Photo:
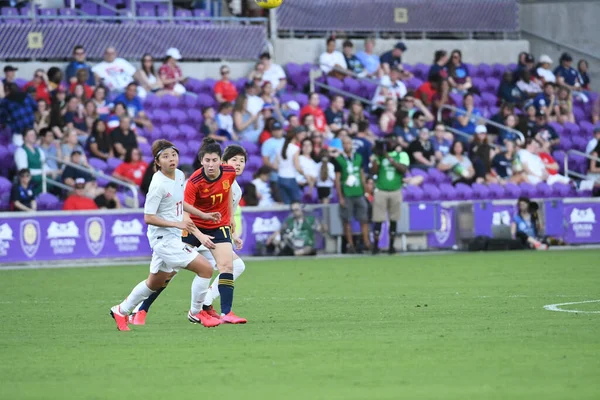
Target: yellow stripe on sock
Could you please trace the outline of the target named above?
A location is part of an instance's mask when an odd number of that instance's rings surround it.
[[[225,285],[232,286],[234,285],[234,281],[232,280],[227,280],[219,279],[219,285]]]

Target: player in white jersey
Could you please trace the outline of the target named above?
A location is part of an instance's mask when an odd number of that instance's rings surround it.
[[[240,176],[244,171],[247,159],[247,153],[244,148],[238,145],[230,145],[223,151],[222,162],[233,167],[236,172],[236,176]],[[154,293],[136,307],[135,313],[129,317],[129,322],[135,325],[144,325],[147,314],[151,305],[165,288],[169,281],[168,279],[163,287]],[[213,282],[209,289],[204,302],[203,310],[215,318],[220,318],[219,314],[213,309],[212,305],[213,301],[219,297],[218,285]],[[245,263],[234,251],[233,260],[233,275],[235,280],[245,271]],[[237,209],[242,196],[242,190],[236,181],[232,186],[232,193],[234,210],[234,214]],[[208,248],[203,245],[195,249],[210,262],[214,270],[217,270],[216,262],[212,254]],[[243,243],[238,232],[233,232],[234,247],[238,250],[242,249]]]
[[[184,187],[185,175],[177,168],[179,161],[179,151],[170,141],[158,140],[153,143],[152,151],[158,170],[153,176],[145,203],[144,216],[145,222],[149,225],[147,235],[153,252],[149,277],[137,285],[123,302],[111,308],[110,313],[120,331],[129,331],[128,316],[135,306],[160,289],[181,269],[188,269],[196,274],[192,284],[192,298],[188,319],[193,322],[200,323],[207,327],[218,326],[222,321],[209,315],[202,307],[212,276],[212,266],[207,260],[181,241],[182,230],[186,230],[196,236],[203,243],[207,241],[207,236],[201,233],[189,217],[184,218],[184,211],[204,219],[218,221],[221,217],[219,213],[205,213],[184,202]]]

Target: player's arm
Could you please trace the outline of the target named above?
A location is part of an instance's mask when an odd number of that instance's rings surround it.
[[[185,202],[184,203],[183,208],[185,212],[198,217],[202,219],[217,222],[221,219],[221,213],[217,212],[206,213]]]

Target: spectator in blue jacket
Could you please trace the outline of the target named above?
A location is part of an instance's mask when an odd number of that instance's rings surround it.
[[[96,85],[95,81],[95,77],[91,69],[90,65],[86,63],[86,55],[84,47],[81,45],[76,45],[73,50],[73,59],[68,65],[65,72],[66,78],[70,84],[77,83],[76,73],[80,69],[84,68],[88,70],[88,78],[87,83],[90,87],[94,87]]]

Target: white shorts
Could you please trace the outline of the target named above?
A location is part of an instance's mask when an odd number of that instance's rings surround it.
[[[195,248],[199,254],[206,258],[212,266],[213,270],[218,271],[218,269],[216,265],[216,262],[210,250],[203,245],[200,246]],[[235,252],[232,253],[235,255]]]
[[[150,266],[150,273],[157,273],[160,271],[169,273],[176,272],[188,266],[198,255],[190,246],[178,240],[161,240],[153,247],[153,254]]]

